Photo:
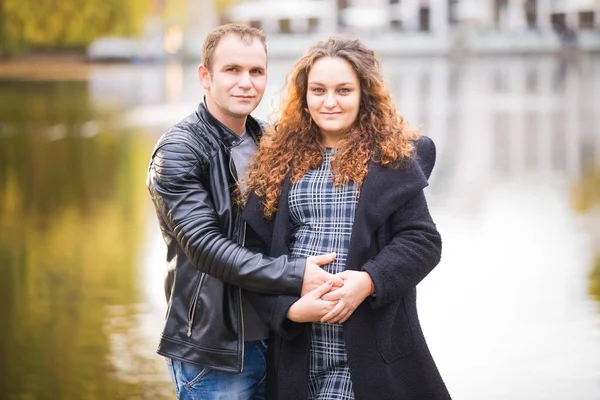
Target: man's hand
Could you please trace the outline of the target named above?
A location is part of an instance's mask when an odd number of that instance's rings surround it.
[[[308,257],[306,261],[301,293],[301,297],[312,291],[323,284],[329,281],[333,281],[333,286],[337,287],[341,287],[344,283],[342,278],[324,271],[321,266],[331,263],[336,257],[335,252],[321,255]]]
[[[319,321],[326,323],[344,323],[351,315],[358,306],[363,302],[365,298],[371,294],[372,288],[372,281],[370,276],[367,272],[353,271],[345,271],[335,275],[341,277],[344,281],[343,287],[325,294],[322,296],[322,300],[337,302],[337,305],[327,314]]]
[[[287,318],[296,322],[317,322],[332,310],[337,303],[336,301],[327,301],[322,299],[321,296],[330,291],[334,281],[328,281],[299,299],[288,309]]]

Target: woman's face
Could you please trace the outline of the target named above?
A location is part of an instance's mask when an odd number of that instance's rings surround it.
[[[360,108],[360,83],[351,65],[345,59],[334,57],[325,57],[318,60],[312,67],[308,74],[307,99],[308,109],[313,120],[320,129],[323,136],[323,145],[332,146],[345,134],[356,119]]]

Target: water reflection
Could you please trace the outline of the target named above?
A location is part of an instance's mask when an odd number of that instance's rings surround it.
[[[113,132],[102,128],[101,115],[94,109],[85,82],[34,83],[1,82],[0,89],[3,99],[0,111],[4,134],[0,138],[0,291],[2,298],[0,341],[0,381],[2,397],[9,399],[78,399],[87,398],[108,399],[144,397],[159,385],[151,380],[142,385],[130,383],[115,374],[115,367],[108,357],[123,352],[113,344],[117,337],[113,332],[128,332],[115,322],[125,315],[134,316],[139,311],[128,308],[139,301],[136,258],[143,236],[145,214],[144,169],[151,146],[147,137],[134,132]]]
[[[467,59],[384,59],[384,73],[397,103],[411,123],[437,142],[438,162],[427,197],[446,243],[442,263],[420,287],[420,311],[430,344],[455,399],[588,399],[600,397],[600,306],[591,299],[600,299],[600,112],[600,57],[585,56],[565,63],[550,56]],[[0,391],[10,399],[68,399],[173,398],[166,369],[155,352],[165,307],[162,284],[164,249],[144,185],[146,162],[158,133],[191,111],[201,94],[194,65],[161,65],[93,66],[86,82],[0,82],[0,300],[4,306],[0,318]],[[255,114],[267,118],[293,60],[271,60],[266,98]]]

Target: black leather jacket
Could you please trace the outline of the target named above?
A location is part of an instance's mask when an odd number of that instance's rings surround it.
[[[300,294],[306,259],[274,258],[251,252],[244,247],[246,226],[241,220],[239,208],[232,200],[237,177],[230,149],[240,143],[239,137],[212,116],[203,103],[198,110],[174,126],[160,138],[152,155],[148,172],[147,185],[155,207],[163,237],[167,245],[167,264],[168,272],[165,282],[165,290],[168,306],[165,324],[158,350],[160,355],[192,362],[208,368],[240,373],[243,368],[243,346],[244,338],[241,296],[241,288],[263,293]],[[245,130],[257,142],[261,134],[261,127],[257,120],[248,117]]]

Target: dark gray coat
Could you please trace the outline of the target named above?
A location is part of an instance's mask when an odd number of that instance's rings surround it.
[[[343,325],[348,358],[356,400],[446,400],[450,397],[427,346],[418,318],[416,306],[416,285],[438,264],[441,254],[441,238],[431,218],[423,192],[435,161],[435,147],[431,139],[422,136],[417,143],[417,157],[401,167],[394,169],[371,162],[361,193],[356,211],[346,269],[368,271],[374,283],[377,296],[366,299]],[[268,387],[269,399],[294,400],[307,400],[307,391],[310,339],[310,324],[295,323],[286,319],[287,310],[298,297],[250,294],[255,307],[274,332],[270,341]],[[277,214],[273,221],[264,220],[260,199],[251,196],[242,216],[258,239],[253,244],[257,250],[261,247],[271,255],[276,256],[289,253],[290,225],[287,199],[290,183],[287,179],[283,186]]]

